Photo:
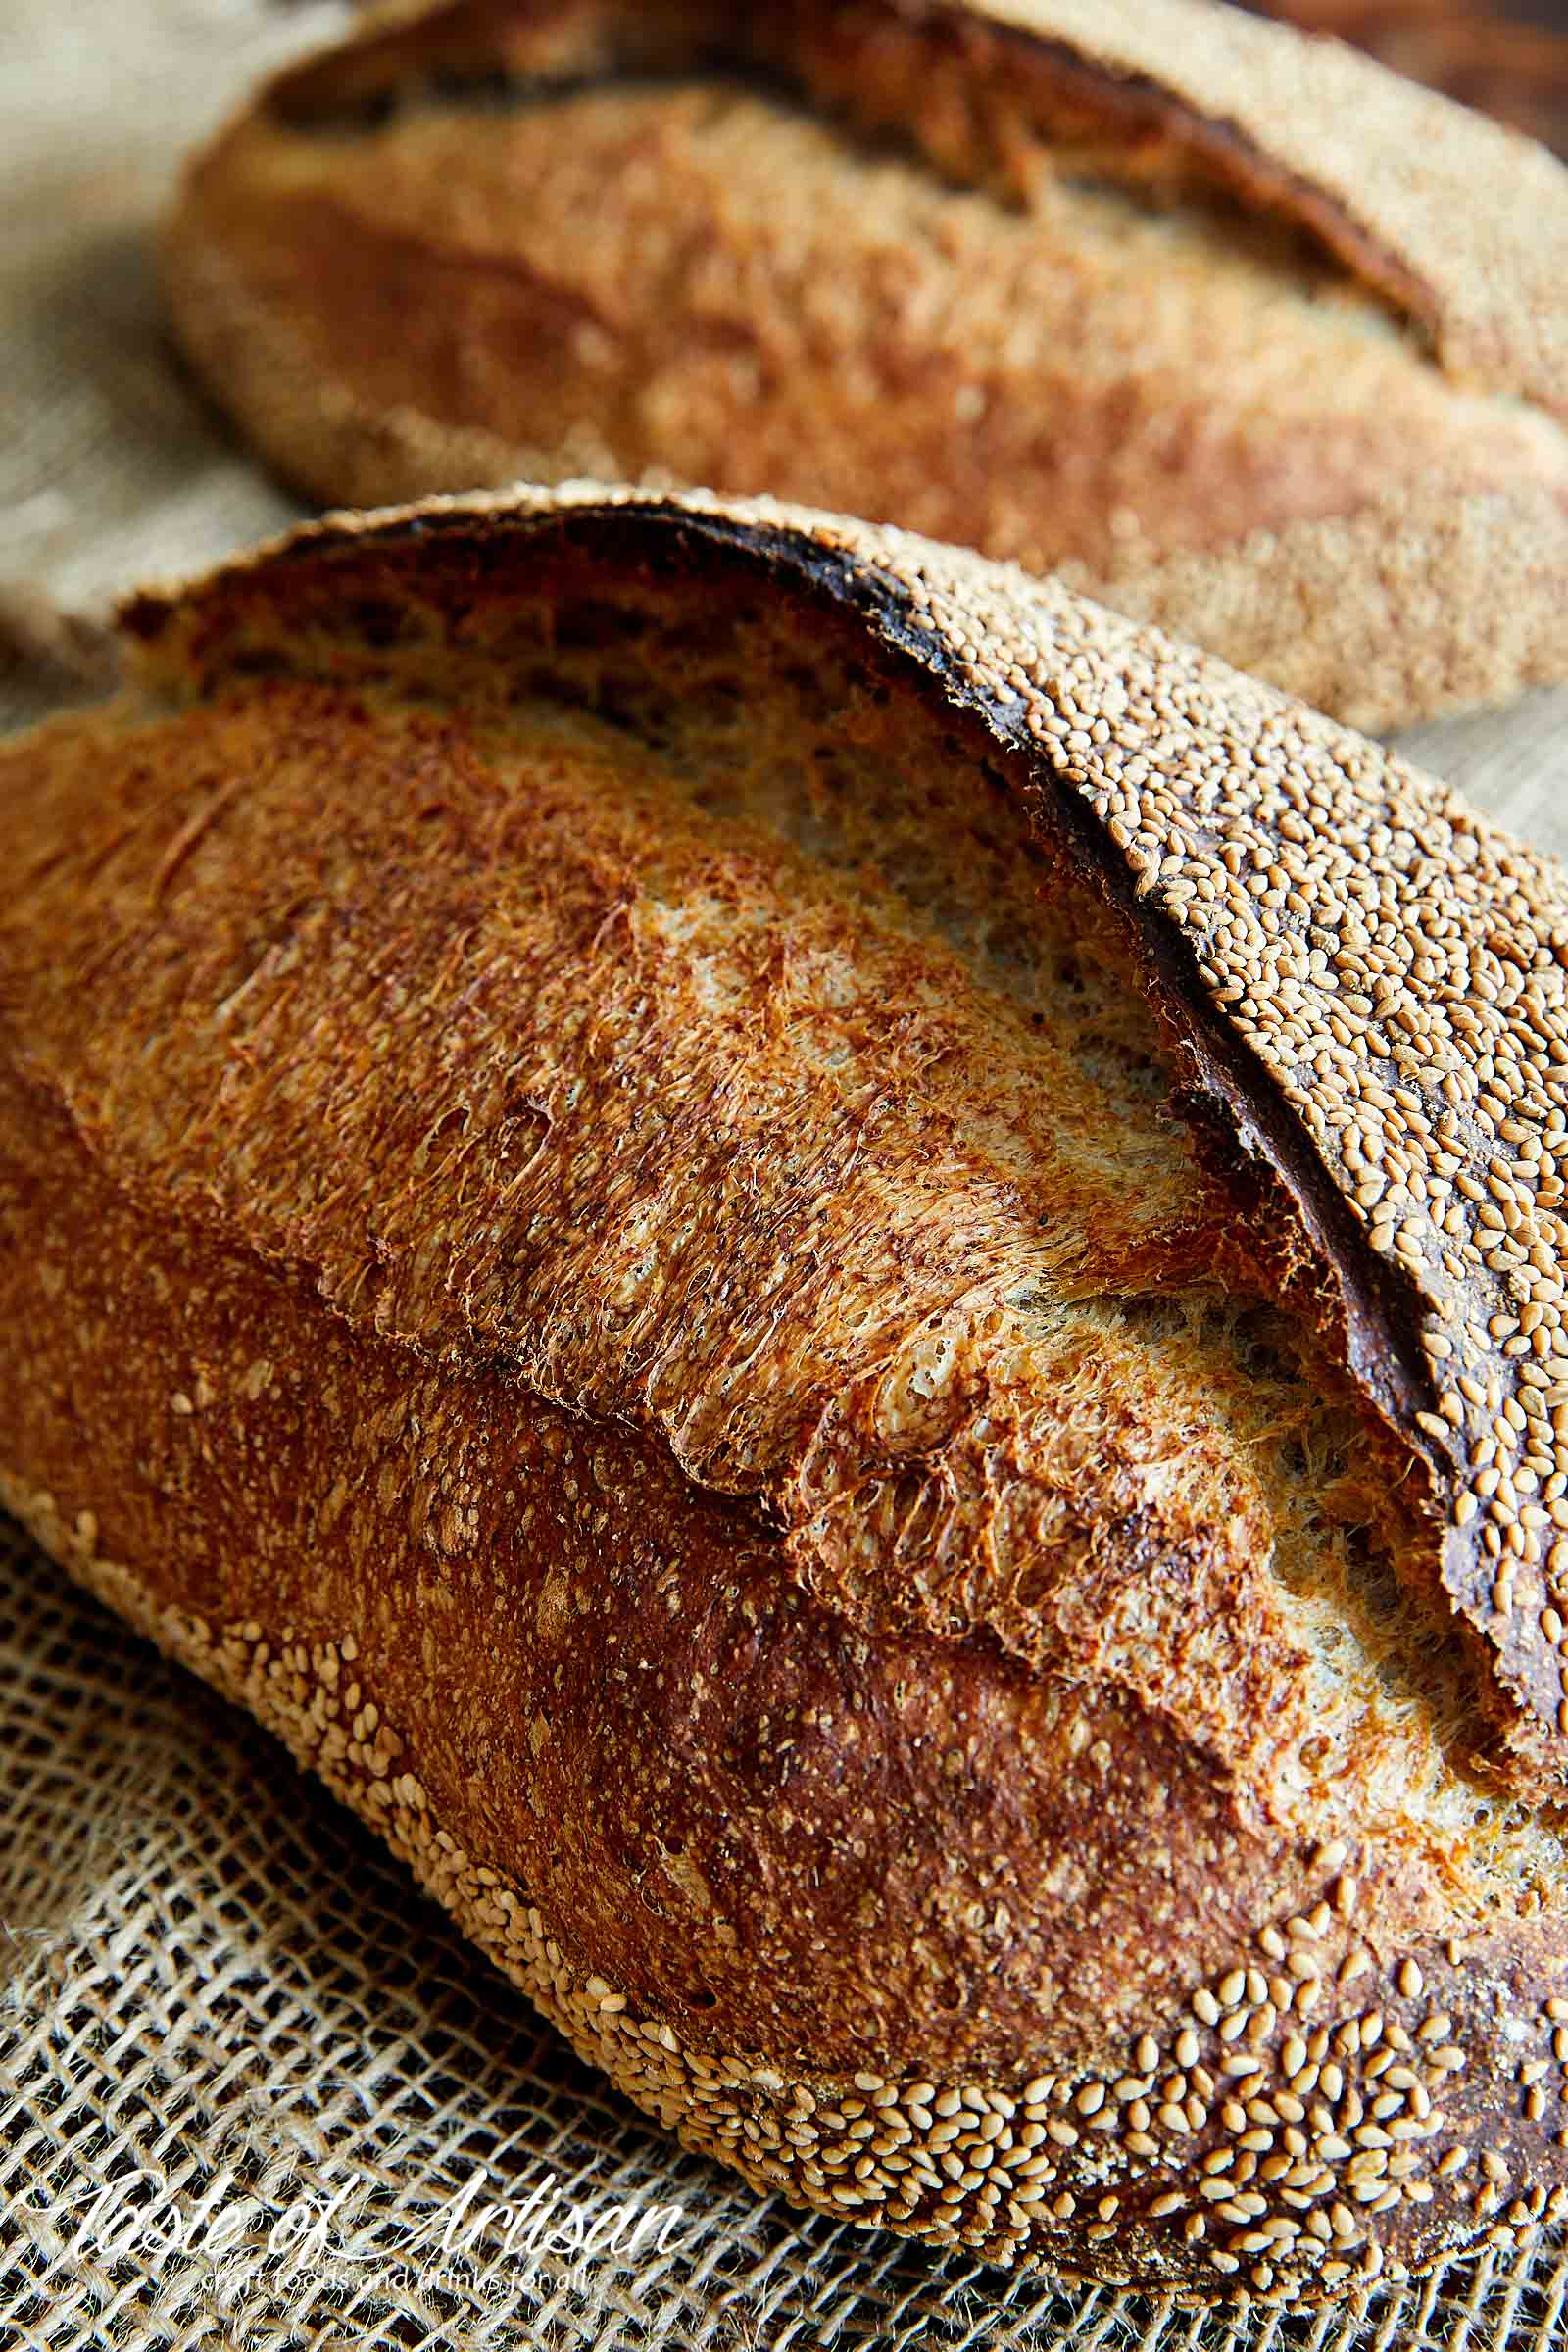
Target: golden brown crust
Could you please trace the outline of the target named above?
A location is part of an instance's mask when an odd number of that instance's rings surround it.
[[[194,166],[169,240],[170,297],[194,361],[274,464],[318,496],[362,502],[580,472],[787,494],[868,513],[1072,577],[1239,658],[1258,652],[1282,682],[1365,723],[1389,723],[1563,674],[1568,659],[1552,580],[1568,559],[1568,445],[1562,433],[1568,179],[1552,158],[1343,52],[1203,6],[935,8],[806,5],[765,11],[488,3],[395,25],[284,76]],[[1458,608],[1445,570],[1454,530],[1513,554],[1515,595]],[[1391,509],[1402,516],[1398,565],[1365,552]],[[1330,580],[1318,548],[1326,540],[1349,567]],[[1366,674],[1347,679],[1347,649],[1360,643]]]
[[[1181,1297],[1196,1265],[1275,1241],[1298,1319],[1336,1330],[1416,1490],[1410,1576],[1446,1583],[1491,1664],[1464,1731],[1520,1787],[1560,1781],[1558,1366],[1567,929],[1561,878],[1395,761],[1245,680],[1020,575],[861,524],[588,491],[333,524],[127,618],[149,700],[41,731],[0,760],[19,878],[0,943],[0,1311],[19,1340],[0,1375],[5,1495],[73,1570],[260,1713],[386,1832],[465,1924],[635,2097],[760,2185],[945,2242],[1195,2293],[1334,2291],[1558,2211],[1568,1962],[1556,1882],[1483,1886],[1471,1859],[1390,1815],[1364,1756],[1306,1786],[1299,1627],[1275,1589],[1261,1478],[1184,1385],[1177,1339],[1091,1344],[1094,1298]],[[750,677],[746,725],[897,748],[898,790],[973,830],[969,854],[1063,876],[1165,1009],[1215,1170],[1150,1127],[1136,1185],[1103,1140],[1105,1035],[1077,1062],[980,1003],[961,960],[670,814],[657,746],[773,614],[779,668]],[[996,1020],[1032,1113],[1018,1125],[976,1042]],[[1020,1273],[1056,1267],[1051,1318],[1009,1325]],[[498,748],[549,689],[520,790]],[[843,1055],[878,1084],[841,1104]]]

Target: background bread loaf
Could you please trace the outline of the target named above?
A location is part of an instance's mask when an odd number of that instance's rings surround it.
[[[267,1721],[377,1827],[490,1953],[648,2110],[767,2189],[945,2244],[1195,2295],[1334,2293],[1553,2218],[1563,2202],[1562,1591],[1561,1290],[1568,912],[1561,876],[1359,739],[1054,587],[898,535],[789,512],[587,494],[431,509],[318,531],[126,618],[141,683],[109,712],[61,720],[0,753],[18,882],[0,937],[0,1493],[72,1571]]]
[[[1564,436],[1568,172],[1551,155],[1343,49],[1199,0],[1021,0],[976,8],[871,0],[795,0],[781,7],[471,0],[379,29],[275,80],[191,168],[167,244],[174,320],[198,369],[277,467],[316,497],[347,504],[574,472],[801,496],[1015,558],[1164,623],[1360,724],[1383,726],[1567,675],[1568,439]]]

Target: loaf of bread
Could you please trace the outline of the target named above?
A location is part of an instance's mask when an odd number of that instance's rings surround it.
[[[1014,559],[1177,630],[1360,726],[1388,726],[1568,673],[1568,170],[1544,151],[1341,48],[1200,0],[468,0],[362,37],[276,79],[191,168],[168,241],[172,315],[197,368],[275,466],[315,497],[354,504],[577,473],[808,499]]]
[[[1202,2297],[1326,2295],[1528,2231],[1565,2206],[1568,1347],[1563,1325],[1568,1081],[1568,901],[1563,876],[1394,759],[1259,685],[1025,574],[892,532],[790,511],[584,489],[331,522],[124,619],[135,677],[118,701],[0,749],[10,876],[0,943],[0,1494],[71,1573],[264,1720],[383,1835],[489,1955],[638,2103],[763,2190],[986,2256]]]

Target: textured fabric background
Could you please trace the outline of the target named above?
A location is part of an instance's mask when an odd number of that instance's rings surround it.
[[[712,2166],[679,2152],[592,2076],[411,1887],[396,1866],[269,1740],[75,1593],[0,1521],[0,2343],[62,2352],[230,2345],[271,2352],[347,2348],[662,2346],[773,2352],[805,2346],[1177,2352],[1544,2352],[1563,2323],[1568,2258],[1549,2245],[1523,2262],[1458,2265],[1414,2288],[1315,2317],[1179,2314],[1157,2304],[1006,2278],[752,2198]],[[90,620],[133,578],[178,576],[291,516],[183,383],[160,331],[148,240],[177,155],[268,66],[333,31],[349,11],[318,0],[0,0],[0,725],[21,723],[81,688],[95,652]],[[1568,691],[1506,713],[1429,730],[1411,746],[1524,832],[1568,853]]]

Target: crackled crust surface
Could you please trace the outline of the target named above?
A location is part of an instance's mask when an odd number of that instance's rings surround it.
[[[824,517],[797,561],[853,599],[863,555],[869,599],[891,575],[881,626],[1018,750],[1037,746],[1071,787],[1063,810],[1093,812],[1087,843],[1118,896],[1128,896],[1186,980],[1189,1013],[1205,1008],[1192,1050],[1213,1049],[1207,1083],[1222,1097],[1243,1085],[1225,1066],[1239,1052],[1271,1082],[1245,1105],[1248,1121],[1330,1241],[1354,1236],[1337,1263],[1362,1378],[1456,1495],[1446,1579],[1494,1648],[1518,1710],[1515,1741],[1555,1779],[1568,1759],[1563,1667],[1539,1622],[1554,1530],[1568,1531],[1568,1462],[1557,1463],[1558,1374],[1568,1363],[1554,1272],[1568,1236],[1560,1163],[1568,1072],[1568,898],[1556,863],[1518,845],[1405,764],[1224,669],[1051,586],[927,544],[902,563],[903,535]],[[472,540],[475,567],[532,513],[662,510],[586,489],[570,500],[519,493],[492,508],[438,501],[407,522],[305,532],[258,573],[220,574],[220,588],[180,608],[132,607],[127,625],[201,677],[220,672],[224,635],[330,630],[335,568],[368,547],[394,582],[408,583],[447,533]],[[722,506],[675,501],[695,533],[731,536]],[[752,529],[772,554],[763,501]]]
[[[788,494],[896,521],[1048,569],[1196,636],[1362,724],[1384,724],[1562,674],[1568,652],[1552,582],[1568,558],[1568,447],[1561,428],[1568,178],[1549,155],[1344,51],[1209,6],[964,9],[802,5],[775,11],[492,4],[384,29],[280,78],[194,166],[170,236],[170,294],[195,362],[273,462],[317,495],[358,502],[574,472]],[[1452,579],[1455,537],[1481,557]]]
[[[11,746],[1,766],[21,873],[0,950],[0,1304],[17,1341],[0,1385],[5,1495],[72,1570],[263,1716],[380,1827],[477,1937],[648,2108],[762,2186],[980,2252],[1205,2294],[1333,2292],[1557,2212],[1568,2038],[1559,1844],[1565,1494],[1559,1375],[1568,937],[1561,878],[1394,760],[1250,682],[1020,573],[830,517],[580,491],[323,526],[180,598],[131,608],[144,698]],[[1369,1528],[1404,1597],[1307,1570]],[[1343,1754],[1322,1737],[1357,1643],[1371,1663]]]

